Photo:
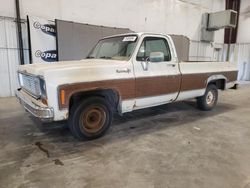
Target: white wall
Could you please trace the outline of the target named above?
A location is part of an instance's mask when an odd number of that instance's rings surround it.
[[[235,49],[232,55],[235,61],[239,62],[238,63],[239,70],[238,79],[241,80],[250,80],[250,1],[248,0],[241,0],[240,12],[239,17],[237,41],[238,44],[235,45]]]
[[[178,34],[187,36],[192,40],[190,52],[191,60],[213,60],[214,52],[213,46],[209,43],[203,43],[199,42],[201,28],[200,28],[202,13],[219,11],[225,9],[225,0],[134,0],[132,1],[124,0],[39,0],[20,0],[21,18],[26,19],[26,15],[34,15],[52,20],[56,19],[67,20],[77,22],[116,27],[120,27],[129,28],[134,31],[141,32],[154,32],[168,34]],[[0,18],[0,97],[13,95],[14,91],[17,87],[16,70],[19,63],[15,21],[14,23],[12,19]],[[0,0],[0,16],[15,17],[15,0]],[[223,43],[224,35],[224,30],[220,30],[215,32],[215,42],[220,45]],[[27,49],[26,28],[23,24],[25,48]],[[25,54],[26,60],[28,60],[28,54],[26,49]]]
[[[103,1],[97,0],[20,0],[21,15],[24,19],[28,13],[28,15],[34,15],[50,19],[59,19],[73,21],[82,23],[86,23],[109,26],[122,27],[129,28],[135,31],[150,31],[155,32],[186,35],[191,39],[196,40],[200,40],[200,28],[201,16],[203,12],[212,12],[226,9],[225,8],[225,0],[135,0],[131,1],[125,0],[107,0]],[[14,0],[0,0],[0,15],[13,17],[15,14],[15,7]],[[224,33],[223,30],[216,32],[215,41],[218,42],[223,42]]]
[[[240,13],[239,17],[238,34],[237,39],[237,43],[250,43],[250,1],[248,0],[241,0]]]
[[[19,53],[17,35],[16,27],[16,23],[13,19],[7,18],[1,18],[0,16],[0,89],[1,87],[0,93],[0,97],[8,96],[12,96],[14,95],[14,91],[17,87],[18,80],[17,79],[17,70],[19,63]],[[25,23],[23,23],[22,26],[24,36],[23,39],[25,64],[29,61],[28,45],[27,36],[27,28]]]

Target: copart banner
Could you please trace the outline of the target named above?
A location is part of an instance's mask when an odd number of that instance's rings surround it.
[[[56,37],[56,31],[55,22],[33,16],[27,16],[28,24],[29,43],[30,49],[31,63],[52,62],[57,61]]]

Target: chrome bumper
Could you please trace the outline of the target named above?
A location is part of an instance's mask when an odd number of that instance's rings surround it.
[[[20,104],[22,104],[24,108],[28,111],[34,116],[38,118],[42,121],[52,121],[54,116],[54,112],[53,108],[49,107],[46,107],[42,106],[37,102],[31,100],[29,95],[25,93],[20,90],[17,90],[15,94],[16,96],[19,100]]]

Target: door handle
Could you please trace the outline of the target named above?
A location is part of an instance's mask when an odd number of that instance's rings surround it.
[[[130,73],[131,71],[131,70],[127,68],[122,68],[124,69],[118,69],[117,68],[116,73]]]
[[[175,64],[171,63],[173,64],[166,64],[167,66],[174,67],[177,65]]]

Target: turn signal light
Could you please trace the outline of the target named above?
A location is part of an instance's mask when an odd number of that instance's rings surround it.
[[[60,92],[60,96],[61,104],[64,105],[65,105],[65,90],[61,90]]]

